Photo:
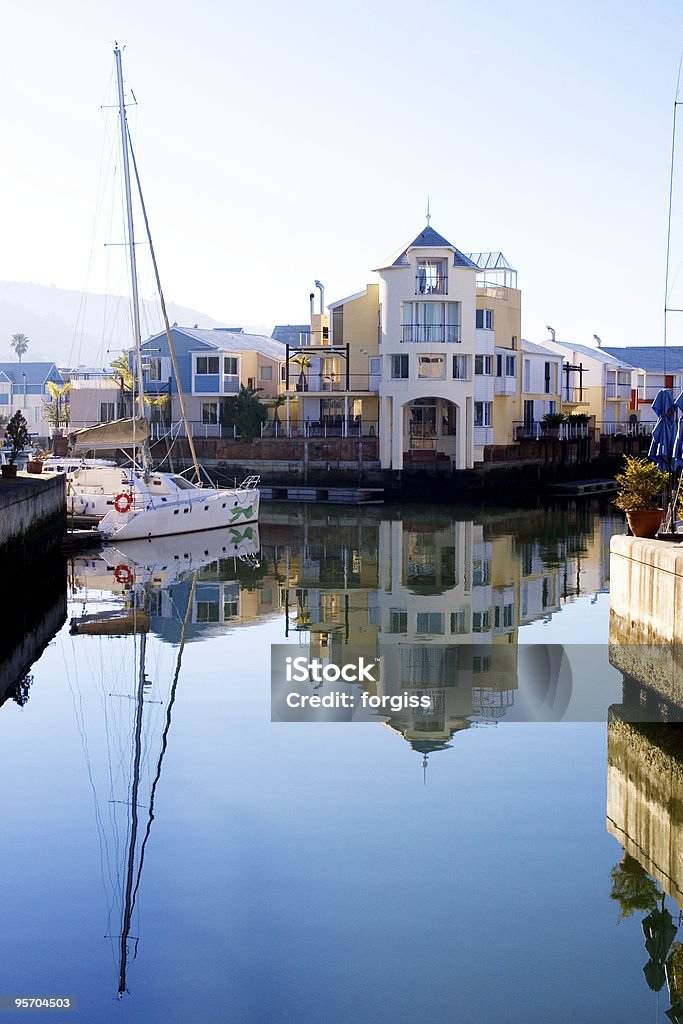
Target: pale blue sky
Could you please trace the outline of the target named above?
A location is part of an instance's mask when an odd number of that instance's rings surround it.
[[[597,332],[606,344],[661,342],[665,240],[672,106],[683,33],[683,4],[671,2],[531,2],[474,4],[441,0],[259,3],[158,2],[99,5],[71,0],[59,3],[5,3],[0,53],[4,98],[0,118],[5,156],[0,167],[3,202],[0,279],[37,281],[75,289],[114,290],[124,281],[106,273],[103,243],[123,237],[107,220],[111,201],[102,191],[100,214],[95,217],[103,144],[116,126],[99,104],[112,100],[113,39],[126,43],[125,74],[140,104],[131,116],[166,296],[229,323],[304,322],[315,277],[325,282],[328,301],[362,289],[377,262],[422,229],[427,193],[431,195],[432,225],[462,250],[501,249],[519,272],[525,336],[541,342],[550,323],[561,337],[585,343]],[[672,272],[683,258],[683,159],[678,167]],[[670,325],[670,342],[683,343],[682,316]]]

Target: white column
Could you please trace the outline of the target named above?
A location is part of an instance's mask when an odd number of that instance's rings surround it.
[[[392,423],[391,446],[391,468],[394,470],[402,470],[403,466],[403,452],[404,442],[403,438],[405,414],[405,406],[400,406],[397,400],[393,410]]]
[[[389,396],[381,396],[379,403],[379,422],[378,426],[379,434],[379,449],[381,468],[388,469],[391,467],[391,446],[392,424],[392,398]]]

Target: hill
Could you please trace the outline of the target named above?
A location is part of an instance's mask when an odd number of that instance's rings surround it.
[[[12,334],[23,333],[29,338],[30,346],[24,358],[28,361],[53,360],[61,366],[107,366],[118,353],[132,344],[130,301],[128,297],[76,292],[45,285],[24,282],[0,282],[0,362],[14,359],[14,352],[10,345]],[[170,321],[186,326],[196,325],[208,329],[221,326],[219,322],[201,312],[169,302],[167,306]],[[158,303],[144,299],[141,304],[141,328],[143,338],[163,328]]]

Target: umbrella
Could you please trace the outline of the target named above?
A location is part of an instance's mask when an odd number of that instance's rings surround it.
[[[681,392],[675,401],[674,405],[680,414],[674,443],[673,452],[674,466],[677,468],[683,465],[683,392]]]
[[[674,445],[677,439],[677,426],[676,422],[678,402],[674,403],[671,391],[667,389],[660,389],[657,394],[652,404],[652,408],[658,417],[652,436],[648,457],[664,472],[671,472],[676,464],[674,458]],[[681,440],[683,445],[683,436]]]

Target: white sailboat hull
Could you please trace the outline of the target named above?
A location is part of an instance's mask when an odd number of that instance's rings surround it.
[[[205,488],[182,492],[176,497],[170,497],[163,503],[152,497],[145,505],[137,499],[128,512],[120,512],[112,508],[98,524],[98,529],[110,541],[118,541],[175,535],[229,527],[236,527],[258,521],[260,494],[256,487],[217,490]]]

